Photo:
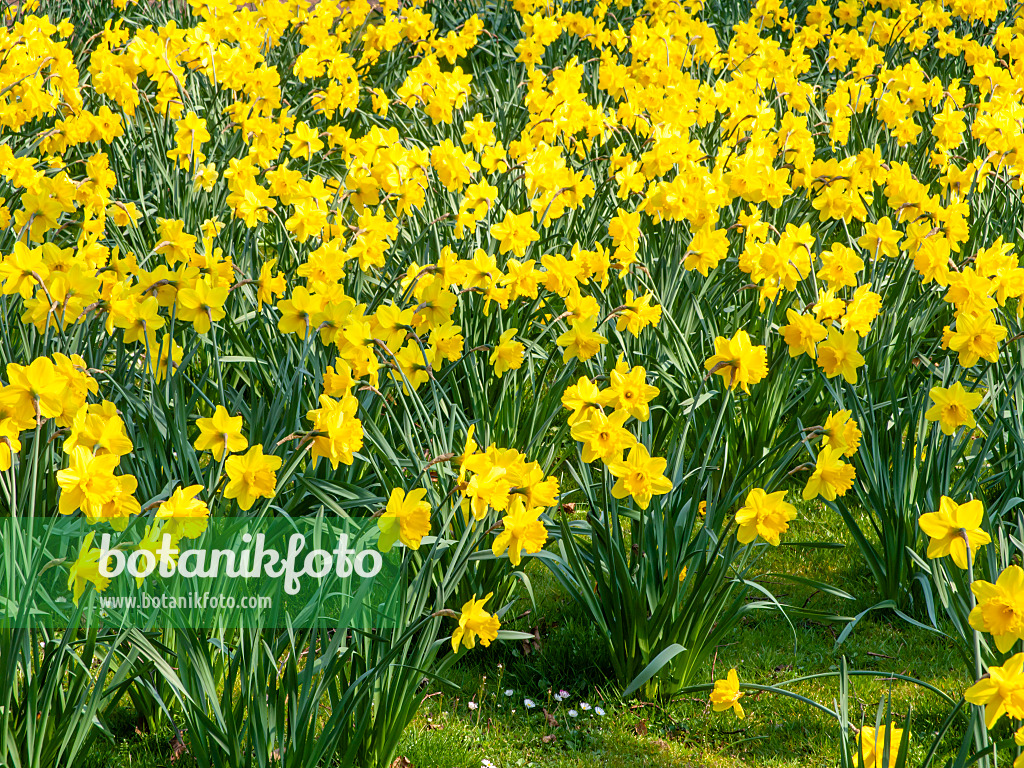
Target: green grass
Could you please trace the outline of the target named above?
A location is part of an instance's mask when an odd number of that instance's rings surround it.
[[[538,606],[532,608],[524,590],[506,617],[505,627],[539,633],[539,646],[526,653],[521,643],[494,644],[466,655],[447,676],[457,687],[434,683],[399,752],[416,768],[478,768],[485,758],[501,768],[532,765],[565,768],[600,765],[632,766],[834,766],[839,759],[836,721],[802,702],[767,692],[748,692],[742,700],[747,718],[712,711],[706,693],[683,695],[668,703],[621,702],[609,679],[609,667],[601,638],[537,560],[527,564]],[[952,641],[916,627],[889,613],[868,614],[838,651],[834,644],[844,625],[788,619],[776,612],[766,612],[744,623],[718,651],[704,682],[722,677],[735,666],[742,681],[772,686],[803,675],[837,670],[844,653],[852,669],[911,675],[957,697],[969,683]],[[766,578],[765,583],[784,602],[851,616],[870,606],[873,583],[841,521],[819,505],[804,505],[786,537],[789,541],[841,541],[849,545],[840,551],[787,545],[769,550],[761,561],[763,573],[780,572],[817,578],[861,597],[856,603]],[[880,700],[889,693],[900,726],[909,707],[913,707],[914,757],[922,757],[925,739],[935,732],[948,710],[945,701],[917,685],[883,678],[853,677],[850,713],[872,723]],[[172,733],[137,735],[133,714],[122,709],[114,719],[115,745],[97,747],[89,766],[137,766],[141,768],[170,765]],[[795,684],[791,690],[832,708],[839,694],[837,677]],[[584,701],[607,712],[602,718],[578,706]],[[553,695],[564,688],[570,694],[565,702],[556,702]],[[186,756],[172,764],[189,768],[195,763]],[[946,747],[962,733],[963,724],[956,725]],[[532,711],[523,706],[525,697],[536,702]],[[578,718],[567,715],[575,707]]]
[[[622,703],[608,682],[603,646],[575,606],[568,602],[536,562],[527,567],[535,586],[538,608],[509,626],[526,632],[539,627],[542,648],[528,655],[510,645],[492,647],[470,657],[450,675],[461,691],[437,687],[408,733],[404,755],[417,767],[478,766],[484,758],[503,768],[514,766],[735,766],[751,763],[769,766],[835,765],[839,758],[836,721],[798,701],[765,692],[749,692],[742,700],[748,717],[741,721],[731,713],[713,713],[706,694],[687,694],[667,704]],[[867,617],[838,651],[834,644],[843,625],[787,620],[778,613],[767,612],[759,619],[746,621],[728,643],[719,648],[706,683],[736,667],[742,681],[772,686],[802,675],[838,670],[841,656],[846,654],[850,668],[915,676],[957,697],[968,683],[953,643],[888,614]],[[762,561],[765,570],[814,577],[858,595],[870,595],[872,583],[852,544],[841,551],[784,546],[769,552]],[[872,723],[880,698],[891,690],[893,707],[901,723],[908,707],[913,706],[915,733],[932,734],[949,711],[944,700],[911,683],[855,677],[851,710]],[[847,541],[844,524],[821,507],[805,507],[787,537],[791,540]],[[851,615],[872,605],[870,598],[854,603],[807,590],[794,590],[779,582],[775,596],[792,603]],[[793,691],[831,707],[839,695],[837,677],[794,685]],[[581,700],[605,709],[604,718],[579,710]],[[570,692],[568,703],[554,703],[552,695],[562,688]],[[547,708],[559,725],[549,725],[541,709]],[[522,699],[531,698],[539,705],[528,713]],[[581,714],[575,720],[566,714],[571,705]],[[475,712],[466,706],[471,699],[481,705]]]

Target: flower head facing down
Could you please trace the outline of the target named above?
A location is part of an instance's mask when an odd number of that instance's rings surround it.
[[[729,672],[726,679],[715,681],[713,690],[709,696],[715,712],[723,712],[731,708],[739,719],[743,719],[745,714],[738,700],[744,695],[740,690],[740,685],[736,671],[733,667]]]
[[[63,410],[62,402],[65,383],[59,375],[55,366],[48,358],[39,357],[26,366],[8,362],[6,369],[8,385],[0,388],[0,407],[21,417],[52,418],[59,416]]]
[[[919,526],[930,538],[927,556],[933,559],[949,555],[959,568],[964,569],[968,568],[967,545],[969,541],[972,560],[980,546],[990,543],[992,537],[980,528],[985,512],[981,501],[977,499],[961,504],[944,495],[940,500],[940,507],[938,511],[920,515]]]
[[[494,593],[489,593],[482,599],[476,600],[475,595],[463,605],[458,628],[453,632],[452,639],[453,650],[457,653],[461,644],[468,649],[474,648],[478,636],[482,646],[487,647],[496,638],[500,624],[499,619],[485,610],[484,606]]]

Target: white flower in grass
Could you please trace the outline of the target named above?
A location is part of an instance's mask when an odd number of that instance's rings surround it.
[[[503,692],[506,697],[510,697],[514,694],[514,690],[512,689],[507,689]]]
[[[536,705],[534,701],[531,699],[527,698],[523,701],[524,705],[527,709],[531,709],[535,707]]]
[[[589,703],[585,702],[581,702],[580,705],[580,709],[584,711],[588,711],[591,709],[591,705]]]
[[[476,710],[478,707],[477,703],[470,701],[467,706],[471,710]]]
[[[568,715],[573,718],[575,718],[578,716],[578,712],[574,709],[570,709],[568,712]]]
[[[596,709],[594,710],[597,715],[602,717],[606,714],[604,710],[599,706],[594,708]]]

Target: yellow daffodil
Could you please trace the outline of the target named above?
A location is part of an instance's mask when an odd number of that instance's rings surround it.
[[[226,452],[236,453],[245,450],[248,444],[247,440],[242,434],[243,421],[242,416],[231,417],[224,406],[217,405],[213,417],[198,419],[196,423],[200,430],[200,436],[194,441],[194,447],[200,451],[210,451],[216,461],[222,460]]]
[[[614,460],[608,464],[609,471],[618,479],[612,489],[612,495],[616,498],[621,499],[631,496],[641,509],[647,509],[653,496],[666,494],[673,489],[673,482],[663,475],[668,461],[660,457],[651,457],[646,447],[637,441],[630,449],[625,460]]]
[[[586,361],[595,355],[603,344],[607,344],[607,339],[594,330],[597,320],[596,316],[585,320],[575,320],[571,322],[570,329],[556,339],[556,344],[565,348],[563,354],[563,363],[567,363],[572,359],[577,358],[581,361]]]
[[[1004,714],[1014,719],[1024,719],[1024,653],[1017,653],[1000,666],[993,665],[988,667],[988,674],[965,691],[964,696],[967,702],[984,707],[986,727],[991,730]]]
[[[73,593],[73,601],[77,606],[88,582],[92,583],[98,592],[104,592],[109,585],[110,579],[101,575],[99,571],[99,565],[100,549],[91,547],[95,532],[90,531],[87,535],[80,549],[78,557],[71,566],[67,586]]]
[[[849,383],[855,384],[858,378],[857,369],[863,365],[865,360],[858,350],[858,335],[852,331],[842,332],[833,327],[829,331],[827,340],[818,345],[818,364],[824,371],[828,379],[840,375]]]
[[[165,521],[163,531],[175,538],[185,538],[194,539],[201,535],[207,528],[209,517],[209,509],[206,503],[196,497],[204,489],[200,484],[176,489],[169,498],[158,506],[155,519]]]
[[[736,521],[738,525],[737,538],[740,543],[748,544],[759,536],[773,546],[779,546],[780,536],[788,530],[788,523],[797,517],[796,508],[785,502],[786,491],[780,491],[770,494],[759,488],[750,490],[743,507],[736,512]]]
[[[255,445],[246,454],[230,456],[225,462],[224,469],[229,480],[224,489],[224,497],[228,499],[236,499],[240,508],[245,511],[249,510],[258,498],[273,498],[276,486],[276,471],[281,467],[283,460],[280,456],[264,455],[262,445]]]
[[[500,379],[506,371],[519,369],[523,365],[525,347],[523,343],[515,340],[515,336],[518,332],[518,328],[510,328],[502,333],[497,344],[492,351],[489,362],[493,367],[496,376]]]
[[[816,358],[816,345],[825,339],[828,334],[827,329],[823,326],[811,315],[803,315],[789,308],[787,312],[788,324],[780,329],[784,339],[789,348],[790,357],[796,357],[802,354],[806,354],[812,359]]]
[[[717,336],[714,342],[716,353],[705,362],[705,369],[722,377],[724,384],[730,389],[740,386],[746,393],[750,393],[749,386],[762,380],[768,373],[766,348],[762,346],[753,346],[747,332],[740,329],[730,340]]]
[[[530,554],[540,552],[547,540],[547,531],[539,516],[543,510],[539,507],[529,508],[525,506],[505,516],[502,521],[503,529],[495,538],[492,547],[493,554],[499,557],[507,551],[512,566],[519,566],[523,552]]]
[[[425,500],[426,490],[422,488],[415,488],[407,494],[400,488],[393,488],[386,509],[376,521],[379,529],[378,548],[385,553],[389,552],[399,538],[404,545],[413,550],[418,549],[424,536],[429,535],[431,524],[431,504]]]
[[[627,411],[615,411],[609,417],[597,409],[584,419],[573,425],[571,432],[573,439],[583,443],[582,455],[583,461],[589,463],[599,459],[607,463],[619,459],[623,452],[635,444],[636,439],[623,425],[630,417]]]
[[[968,568],[967,547],[969,541],[972,559],[980,546],[990,543],[992,537],[980,528],[984,515],[984,510],[981,500],[976,499],[960,505],[947,496],[941,496],[939,510],[921,515],[919,519],[920,528],[930,539],[927,556],[932,559],[949,555],[959,568],[964,569]]]
[[[894,768],[897,762],[902,741],[905,735],[904,730],[896,728],[890,724],[877,729],[872,726],[863,726],[858,734],[856,747],[853,751],[854,762],[855,766],[863,765],[863,768]],[[860,755],[863,755],[863,763],[860,763]],[[886,750],[888,754],[886,761]]]
[[[643,367],[634,366],[630,371],[624,363],[609,372],[609,387],[602,391],[600,398],[602,404],[616,410],[620,409],[641,421],[647,421],[650,413],[649,402],[659,394],[659,389],[647,383],[647,372]]]
[[[862,435],[856,421],[852,419],[850,410],[842,410],[835,413],[830,413],[823,427],[822,446],[830,446],[836,451],[847,457],[851,457],[857,452]]]
[[[723,712],[731,708],[739,719],[743,719],[746,715],[739,701],[744,694],[740,691],[740,685],[737,672],[734,668],[729,671],[726,679],[715,681],[713,690],[710,695],[710,699],[714,712]]]
[[[489,646],[492,641],[496,639],[500,624],[499,619],[485,610],[484,606],[494,594],[489,592],[484,598],[477,600],[475,595],[462,606],[461,614],[458,627],[452,634],[452,649],[457,653],[461,645],[468,649],[474,648],[477,638],[484,647]]]
[[[932,387],[929,394],[934,405],[925,412],[925,418],[931,421],[937,421],[943,433],[952,436],[958,427],[963,426],[974,429],[977,425],[972,411],[979,406],[984,397],[982,393],[974,392],[968,393],[964,388],[961,382],[957,381],[950,388]]]
[[[991,634],[1000,653],[1005,653],[1011,649],[1016,642],[1024,638],[1024,569],[1016,565],[1010,565],[1002,571],[994,584],[981,580],[974,580],[970,585],[978,604],[970,611],[969,622],[973,629]]]
[[[831,502],[838,496],[843,496],[852,487],[855,473],[854,467],[842,461],[842,451],[830,445],[824,445],[818,454],[814,471],[806,484],[802,494],[803,500],[811,500],[819,496]]]

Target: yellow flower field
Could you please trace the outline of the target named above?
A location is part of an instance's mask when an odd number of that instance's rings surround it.
[[[203,766],[399,766],[401,743],[433,681],[504,644],[535,637],[508,627],[536,602],[532,579],[543,573],[586,619],[608,659],[603,673],[618,698],[659,703],[697,694],[708,702],[707,720],[745,716],[779,695],[831,717],[842,766],[1024,765],[1024,265],[1024,9],[1001,0],[756,0],[339,0],[29,0],[4,4],[0,62],[0,519],[0,766],[82,766],[126,706],[152,729],[172,728],[177,752]],[[210,545],[216,526],[344,525],[388,567],[393,616],[361,624],[331,603],[336,593],[271,600],[271,578],[251,585],[274,608],[251,624],[127,621],[108,600],[159,591],[169,576],[190,577],[188,549]],[[943,722],[917,728],[911,714],[880,704],[877,716],[847,706],[858,668],[816,669],[839,683],[834,699],[818,701],[734,669],[712,673],[719,649],[763,612],[834,625],[839,649],[869,614],[935,633],[962,658],[963,685]],[[853,596],[822,574],[766,573],[774,548],[851,547],[870,587]],[[852,543],[798,540],[789,527],[811,508],[839,521]],[[780,582],[853,601],[856,615],[786,602]],[[127,564],[151,563],[148,573],[109,575],[110,547]],[[210,565],[217,593],[236,589]],[[909,669],[903,682],[932,689]],[[384,603],[357,593],[371,612]]]

